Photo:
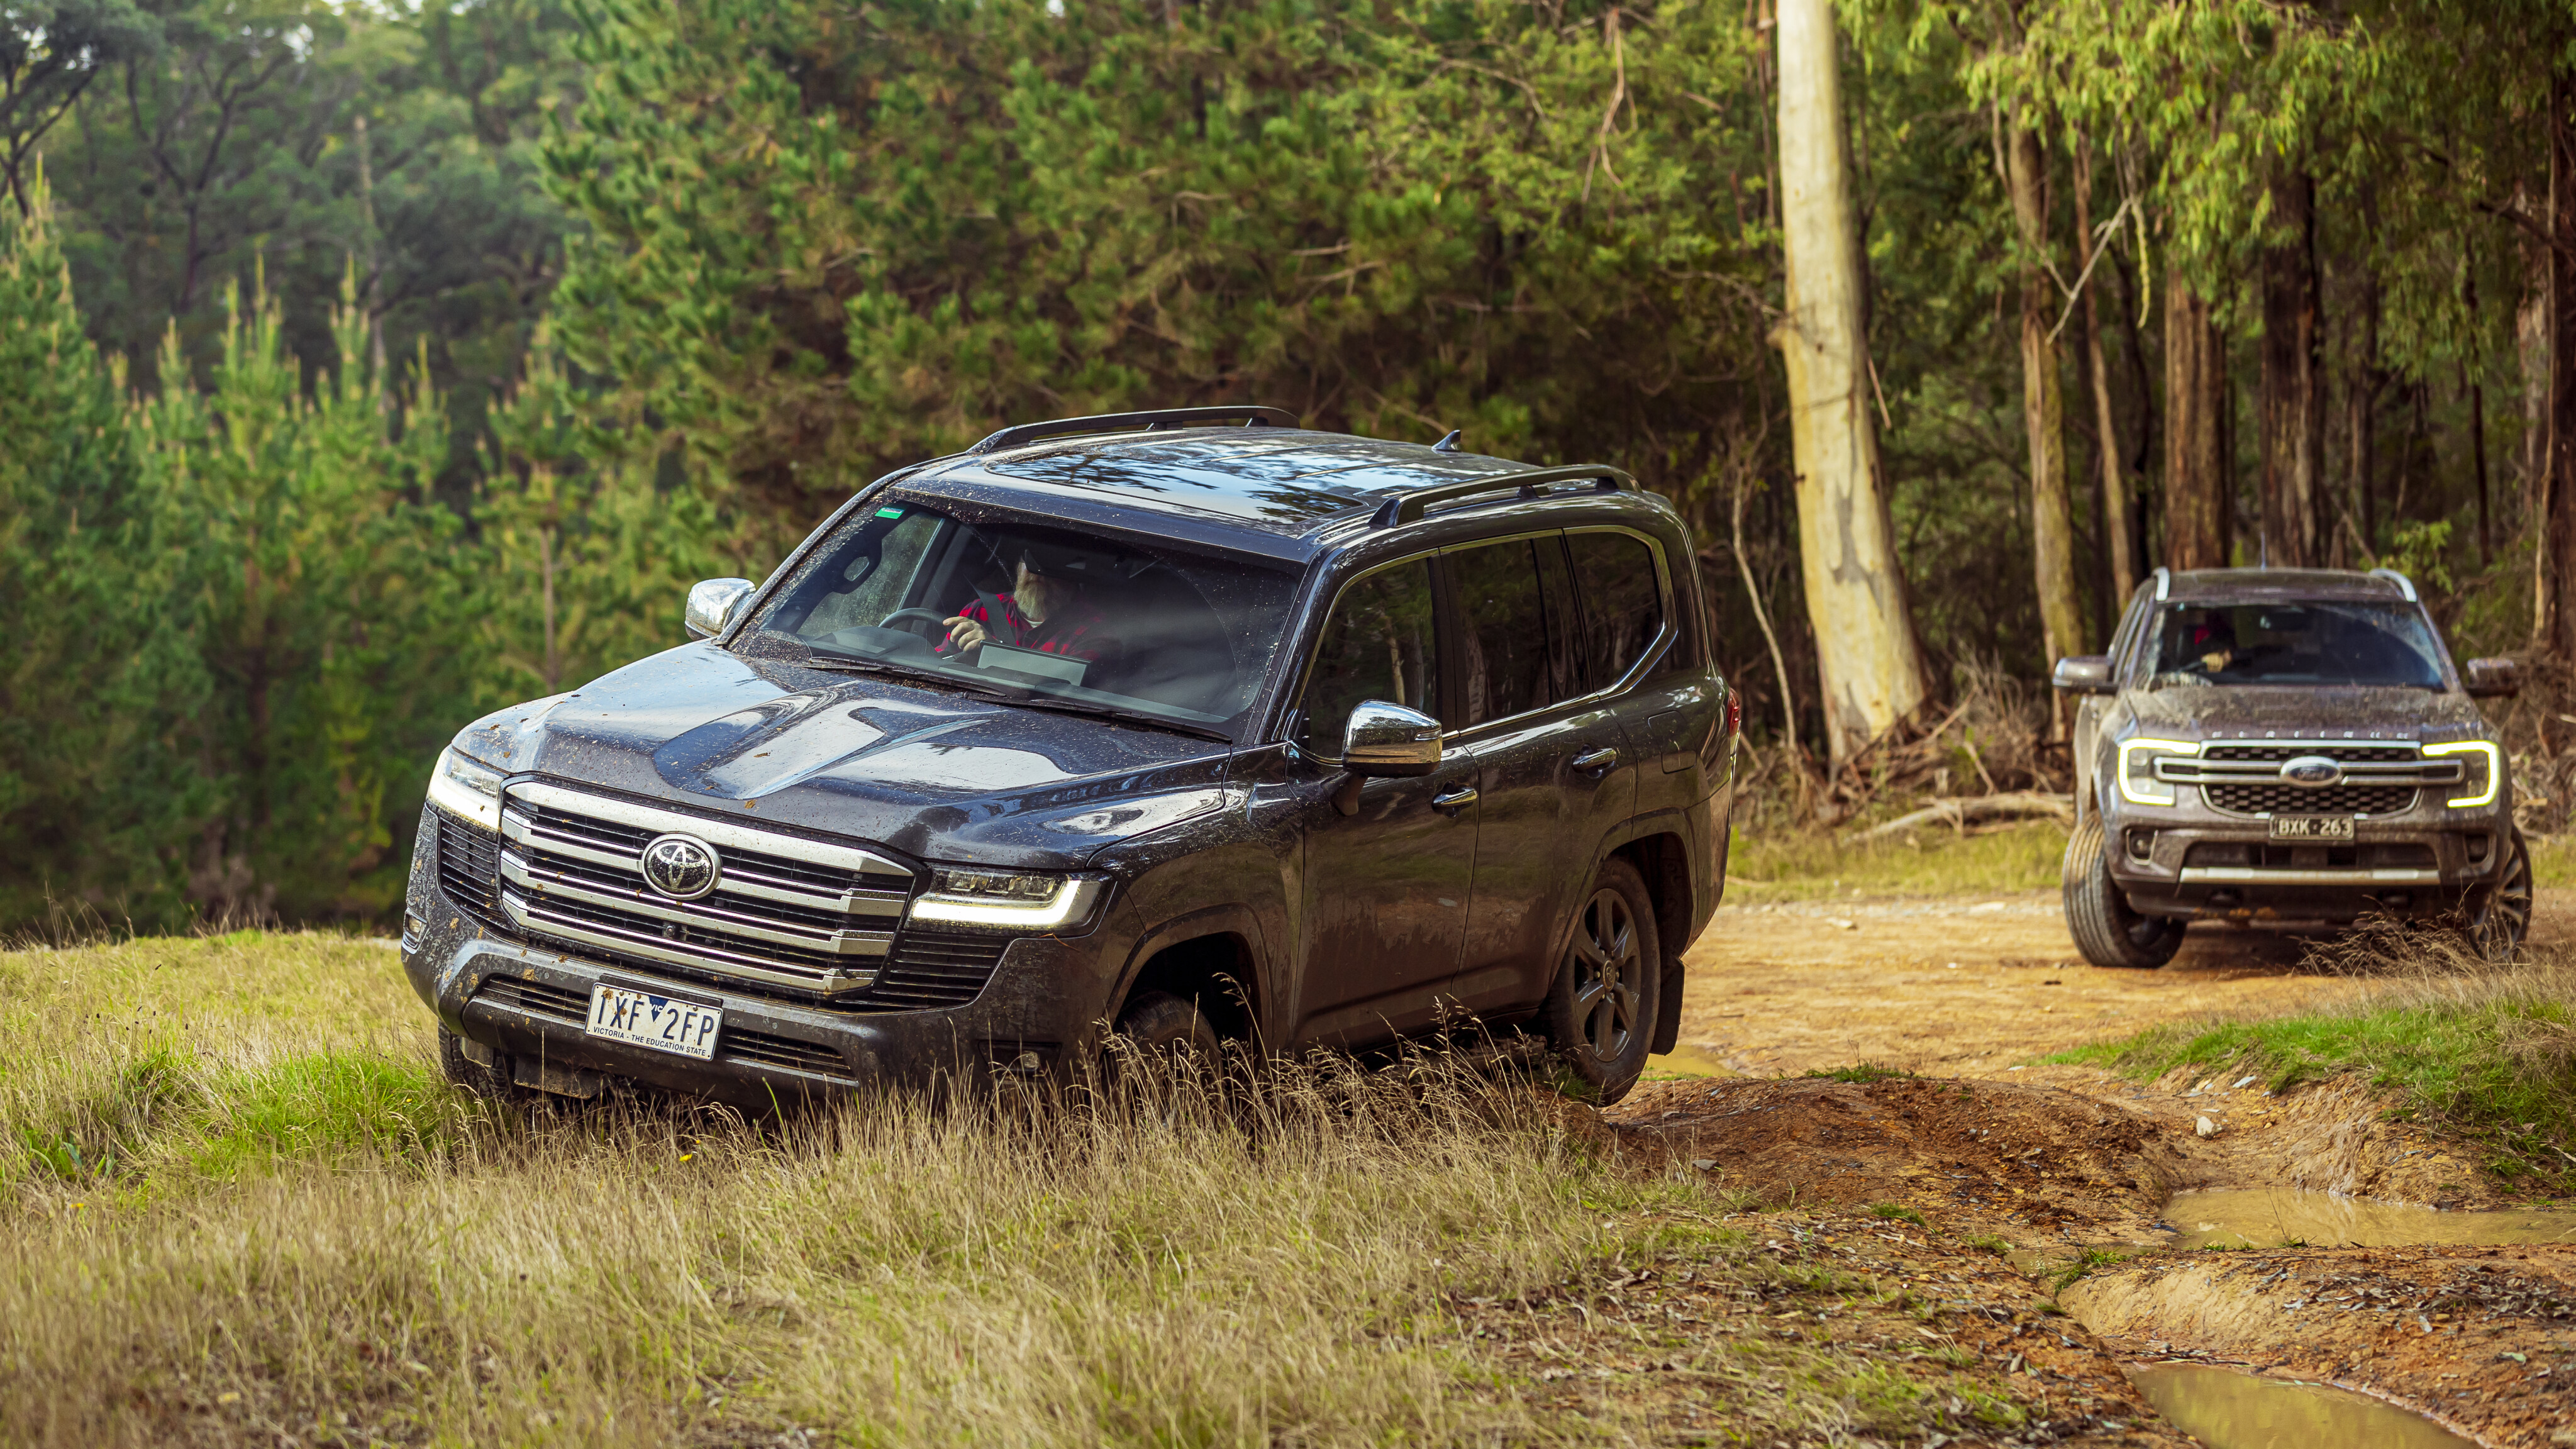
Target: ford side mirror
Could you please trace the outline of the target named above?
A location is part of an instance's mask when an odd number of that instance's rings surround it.
[[[2059,659],[2054,668],[2052,683],[2056,689],[2078,694],[2111,694],[2116,692],[2112,678],[2111,659],[2105,655],[2090,656],[2072,656]]]
[[[2464,693],[2475,698],[2509,698],[2517,694],[2519,685],[2517,667],[2514,661],[2506,658],[2481,658],[2467,661],[2462,670]]]
[[[1342,764],[1354,776],[1387,777],[1417,777],[1432,774],[1442,761],[1441,723],[1420,711],[1385,701],[1363,701],[1352,710],[1344,730]]]
[[[752,581],[740,578],[722,578],[702,581],[692,586],[687,597],[684,619],[687,630],[697,637],[714,637],[722,633],[732,620],[732,616],[754,589]]]

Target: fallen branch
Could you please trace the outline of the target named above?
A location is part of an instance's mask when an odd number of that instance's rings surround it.
[[[1947,826],[1955,830],[1973,823],[2044,817],[2071,821],[2074,808],[2072,796],[2033,791],[2021,791],[1987,796],[1936,799],[1931,805],[1847,837],[1845,843],[1861,843],[1933,825]]]

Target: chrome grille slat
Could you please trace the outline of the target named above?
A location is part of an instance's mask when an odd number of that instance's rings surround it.
[[[892,931],[853,931],[783,930],[734,913],[711,908],[702,901],[680,902],[655,898],[642,888],[624,892],[586,887],[571,873],[533,867],[514,851],[500,853],[501,879],[544,897],[555,897],[715,932],[730,937],[842,956],[883,956],[893,940]]]
[[[640,962],[683,968],[692,976],[767,985],[830,1001],[864,991],[876,982],[916,883],[910,870],[872,851],[523,780],[507,789],[500,816],[504,841],[491,861],[500,914],[522,931]],[[694,900],[676,900],[646,884],[640,855],[647,844],[662,834],[686,834],[713,846],[722,860],[715,890]]]
[[[784,876],[767,873],[743,861],[761,861],[765,857],[741,851],[726,857],[721,893],[844,914],[891,918],[901,916],[908,902],[907,889],[824,889]],[[625,872],[634,868],[642,841],[631,842],[580,833],[558,819],[541,821],[513,809],[503,814],[502,829],[506,839],[556,855]]]
[[[825,958],[788,950],[765,956],[729,949],[700,937],[677,943],[629,923],[587,911],[576,903],[535,902],[504,889],[501,902],[508,917],[524,931],[603,949],[630,958],[691,968],[714,975],[815,992],[832,993],[864,989],[874,981],[874,970],[854,965],[846,958]]]

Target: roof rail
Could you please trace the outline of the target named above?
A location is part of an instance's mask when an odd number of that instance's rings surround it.
[[[2369,570],[2369,577],[2381,578],[2394,582],[2406,602],[2418,602],[2417,591],[2409,578],[2396,570],[2382,567]]]
[[[1149,430],[1210,425],[1239,419],[1243,426],[1299,427],[1297,416],[1279,408],[1249,405],[1197,407],[1094,415],[1012,426],[993,432],[968,451],[969,456],[983,455],[1057,436],[1137,430]]]
[[[1593,481],[1598,491],[1635,493],[1641,491],[1631,475],[1611,466],[1591,464],[1500,473],[1413,490],[1387,498],[1371,519],[1371,528],[1386,528],[1420,520],[1430,505],[1505,489],[1516,489],[1523,498],[1539,497],[1547,484],[1569,481]]]
[[[2171,570],[2161,565],[2153,570],[2153,577],[2155,584],[2155,599],[2160,602],[2164,601],[2169,597],[2171,582]]]

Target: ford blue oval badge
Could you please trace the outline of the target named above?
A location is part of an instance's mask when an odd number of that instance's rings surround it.
[[[2341,783],[2344,778],[2343,765],[2334,758],[2318,755],[2306,755],[2292,758],[2279,765],[2279,778],[2286,783],[2304,787],[2325,787]]]

